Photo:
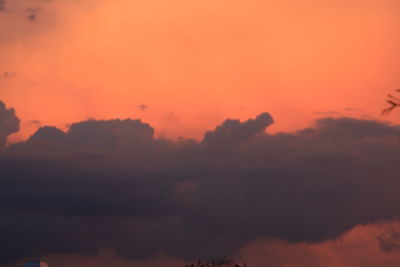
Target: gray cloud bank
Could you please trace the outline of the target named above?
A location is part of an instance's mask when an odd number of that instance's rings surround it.
[[[326,118],[316,121],[313,127],[294,133],[268,134],[264,131],[274,121],[267,112],[244,122],[228,119],[213,130],[207,132],[201,141],[182,139],[176,141],[154,137],[154,128],[138,120],[90,120],[72,124],[67,133],[51,126],[42,127],[26,141],[6,147],[0,154],[0,240],[0,264],[56,253],[94,254],[101,249],[112,249],[125,258],[140,259],[163,253],[186,258],[201,258],[218,257],[232,253],[251,240],[268,237],[282,239],[292,242],[317,242],[335,238],[356,225],[398,219],[400,215],[400,163],[400,128],[375,121],[349,118]],[[16,114],[2,106],[0,118],[1,131],[6,134],[15,131]]]

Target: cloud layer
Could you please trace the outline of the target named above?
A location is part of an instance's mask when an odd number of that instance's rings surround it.
[[[172,140],[155,137],[151,126],[138,120],[90,120],[72,124],[67,132],[50,126],[42,127],[26,141],[7,147],[0,155],[0,168],[2,172],[0,195],[2,206],[0,212],[0,263],[14,262],[21,259],[51,254],[77,254],[94,255],[100,250],[111,249],[124,259],[145,259],[162,253],[186,259],[216,257],[236,252],[250,241],[262,238],[273,238],[285,240],[290,243],[313,243],[334,239],[356,225],[399,219],[400,183],[398,177],[400,152],[399,127],[375,121],[349,118],[326,118],[316,121],[313,126],[295,133],[268,134],[265,130],[274,121],[267,112],[254,118],[244,121],[230,119],[205,134],[201,141],[186,139]],[[4,128],[8,134],[16,130],[14,111],[4,109],[9,116],[0,116],[0,125],[6,125],[12,117],[13,127]],[[387,237],[382,244],[394,243]]]

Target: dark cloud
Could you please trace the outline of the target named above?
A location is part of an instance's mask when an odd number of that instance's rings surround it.
[[[243,123],[238,120],[229,119],[225,121],[222,125],[218,126],[214,131],[210,131],[206,132],[203,142],[210,143],[219,144],[223,144],[227,143],[229,144],[248,140],[254,136],[263,132],[267,127],[273,123],[272,117],[267,113],[263,113],[255,119],[250,119]]]
[[[147,143],[153,141],[154,129],[147,124],[143,123],[139,120],[130,120],[132,119],[123,120],[115,119],[117,120],[102,121],[90,120],[78,123],[72,124],[66,138],[66,142],[84,147],[105,148],[126,148],[131,146],[142,145]]]
[[[7,109],[4,103],[0,101],[0,148],[5,146],[7,137],[11,134],[17,132],[19,129],[19,124],[20,122],[18,118],[16,117],[14,109],[10,108],[11,109]]]
[[[61,130],[55,127],[49,126],[39,128],[29,139],[28,142],[44,141],[45,142],[54,142],[61,143],[65,141],[65,133]]]
[[[273,121],[269,113],[263,113],[256,118],[245,121],[228,119],[213,131],[208,131],[201,141],[181,139],[177,141],[155,138],[153,128],[139,120],[114,120],[100,121],[90,120],[74,124],[65,132],[53,127],[41,127],[28,141],[10,146],[0,154],[1,185],[0,190],[1,213],[0,226],[0,261],[4,263],[50,254],[62,253],[93,254],[102,249],[113,249],[124,258],[139,259],[163,253],[186,258],[207,258],[230,254],[240,248],[248,241],[265,237],[283,239],[289,242],[318,242],[335,238],[356,225],[400,218],[400,181],[398,177],[400,152],[399,127],[368,120],[345,118],[318,120],[313,127],[291,134],[267,134],[265,130]]]

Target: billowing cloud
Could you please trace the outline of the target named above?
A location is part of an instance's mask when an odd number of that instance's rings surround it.
[[[6,144],[6,140],[9,135],[18,131],[19,129],[19,125],[20,121],[19,120],[16,116],[15,114],[15,110],[11,108],[7,109],[4,103],[0,101],[0,148],[4,146]]]
[[[263,113],[254,119],[250,119],[243,123],[238,120],[230,119],[226,120],[223,124],[217,127],[214,131],[207,131],[204,138],[204,142],[208,143],[221,144],[226,143],[230,144],[244,141],[248,140],[254,136],[254,135],[259,134],[267,127],[273,123],[272,117],[267,113]]]
[[[40,128],[28,141],[12,145],[0,154],[0,167],[2,174],[0,192],[1,209],[0,230],[0,263],[13,262],[21,259],[52,254],[72,254],[93,255],[102,250],[112,249],[120,258],[137,260],[152,257],[161,253],[186,259],[216,257],[236,252],[250,241],[262,238],[282,239],[289,243],[315,243],[337,238],[356,225],[400,219],[400,182],[398,178],[400,152],[399,127],[375,121],[349,118],[326,118],[316,121],[312,127],[293,133],[267,134],[266,129],[274,121],[267,112],[244,122],[229,118],[212,131],[208,131],[201,141],[186,139],[172,140],[154,137],[154,128],[139,120],[90,120],[72,124],[66,132],[50,126]]]

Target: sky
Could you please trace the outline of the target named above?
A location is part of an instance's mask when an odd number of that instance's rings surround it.
[[[393,0],[343,1],[339,0],[263,1],[207,1],[159,0],[142,1],[120,0],[115,1],[95,0],[72,1],[58,0],[6,0],[2,5],[0,36],[0,73],[8,74],[0,80],[0,99],[17,109],[22,122],[22,130],[12,139],[19,141],[27,138],[40,125],[54,125],[65,129],[72,122],[92,118],[100,119],[140,117],[154,125],[158,134],[176,138],[180,136],[201,138],[203,132],[229,117],[245,119],[266,111],[270,112],[278,119],[273,131],[290,131],[306,127],[316,118],[327,112],[351,116],[370,116],[379,119],[379,112],[384,104],[382,98],[388,92],[399,87],[400,79],[398,73],[400,55],[398,49],[400,42],[399,1]],[[398,115],[389,118],[398,122]]]
[[[0,167],[2,171],[0,191],[0,245],[0,266],[14,267],[31,258],[44,258],[52,266],[179,266],[198,258],[231,256],[255,266],[301,267],[394,266],[400,261],[400,221],[398,166],[400,152],[399,131],[400,113],[396,110],[383,117],[380,112],[387,107],[386,97],[400,87],[400,19],[400,2],[396,0],[281,0],[214,1],[146,0],[0,0]]]

